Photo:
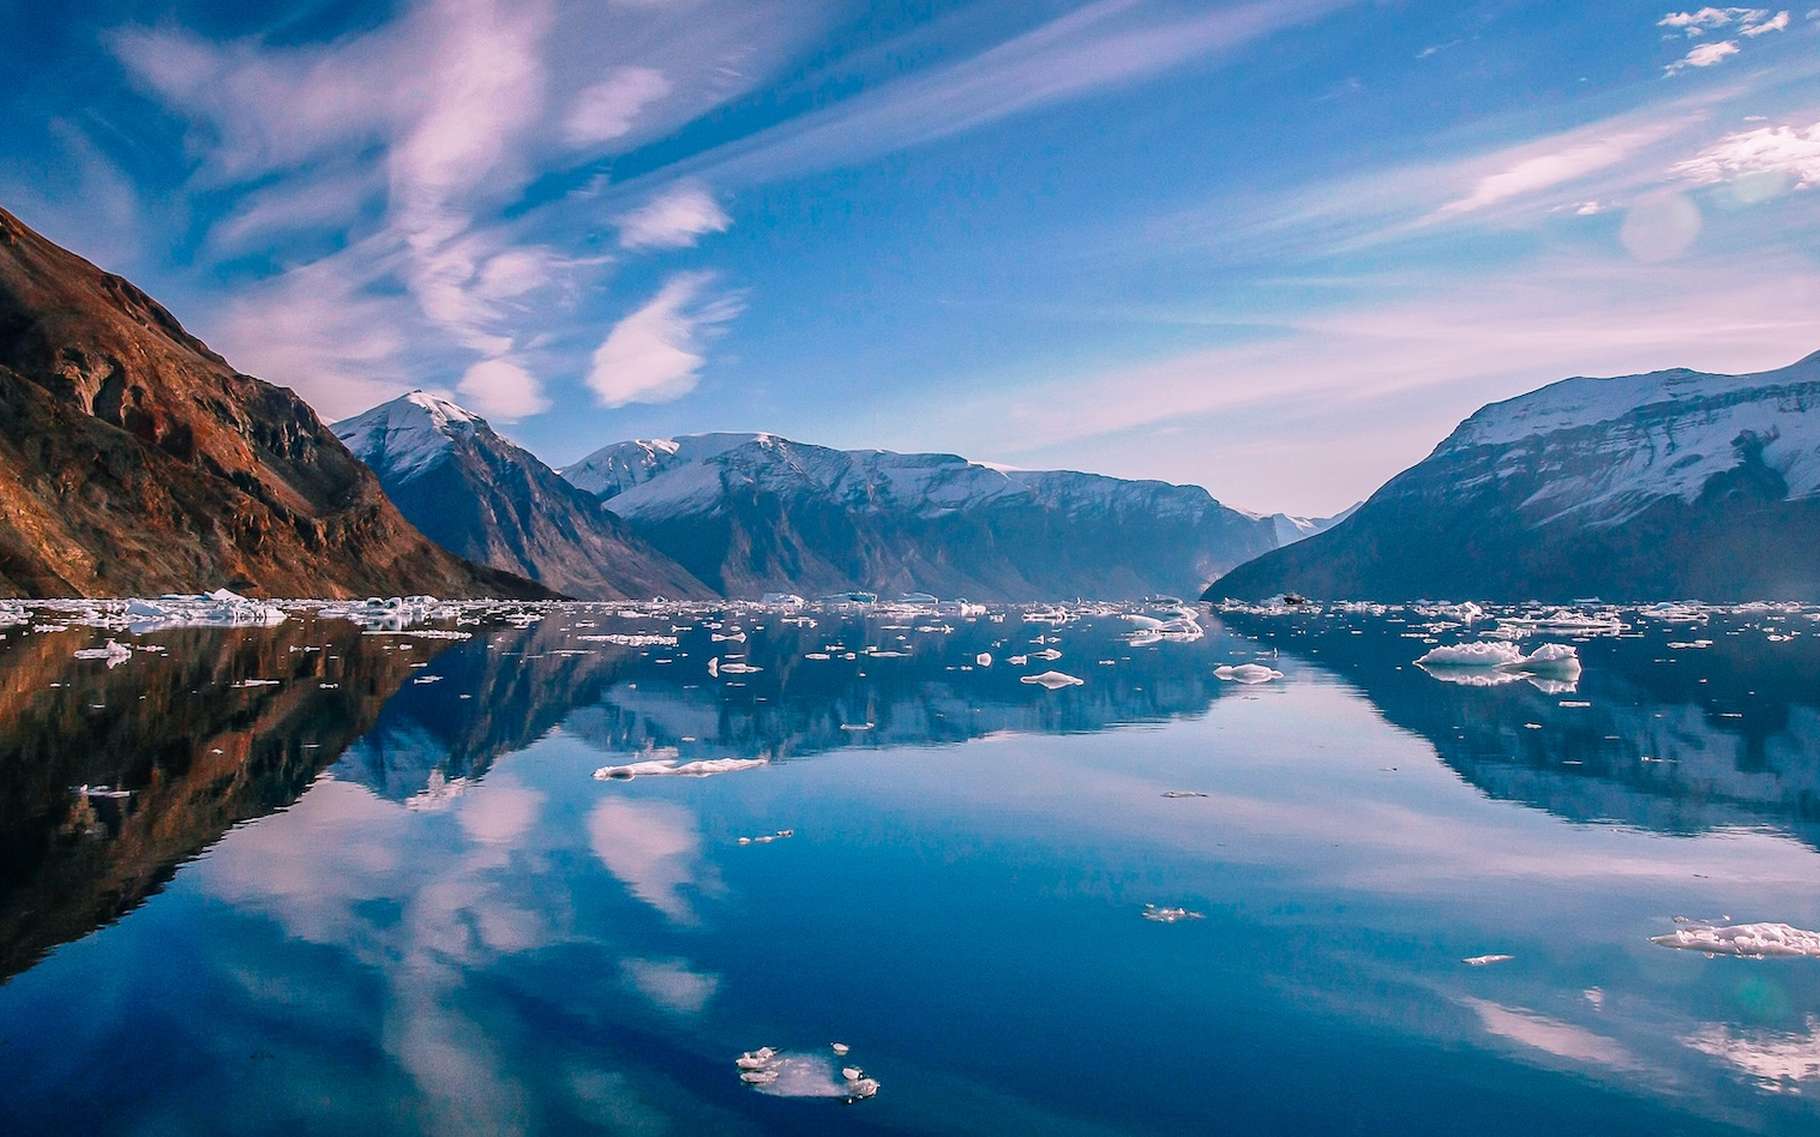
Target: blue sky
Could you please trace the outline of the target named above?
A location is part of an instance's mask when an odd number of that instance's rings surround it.
[[[294,388],[334,419],[416,386],[448,392],[557,466],[623,437],[759,428],[830,445],[942,450],[1029,467],[1059,466],[1201,484],[1234,505],[1315,513],[1344,507],[1419,458],[1475,407],[1560,377],[1678,366],[1737,371],[1781,366],[1820,346],[1820,10],[1518,0],[843,4],[644,0],[376,3],[0,3],[1,203],[55,239],[142,284],[241,369]]]

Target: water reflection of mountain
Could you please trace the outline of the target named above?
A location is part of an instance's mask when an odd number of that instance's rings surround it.
[[[1155,722],[1203,712],[1226,686],[1211,675],[1215,658],[1223,662],[1235,646],[1223,638],[1133,647],[1123,640],[1131,625],[1115,620],[1082,621],[1056,628],[1019,622],[1015,615],[1006,621],[936,622],[946,632],[888,626],[879,620],[823,618],[814,629],[772,624],[742,643],[713,642],[708,628],[684,633],[674,652],[653,652],[630,667],[600,701],[568,715],[563,728],[608,753],[674,749],[685,756],[794,757],[849,747],[955,743],[999,732],[1084,733],[1123,723]],[[1051,668],[1084,678],[1084,685],[1051,692],[1019,681],[1021,676]],[[709,677],[708,659],[728,659],[729,648],[757,672]],[[1047,649],[1060,650],[1060,658],[1013,665],[1008,659]]]
[[[0,649],[0,980],[29,966],[51,947],[77,938],[133,909],[170,879],[178,864],[204,850],[232,826],[291,804],[320,770],[365,729],[417,660],[441,645],[403,652],[390,640],[363,636],[348,622],[294,619],[272,629],[171,631],[130,641],[166,650],[137,652],[120,667],[71,657],[92,639],[84,632],[12,635]],[[129,791],[124,797],[80,792],[83,786]]]
[[[1718,617],[1701,627],[1639,623],[1640,636],[1575,641],[1586,666],[1573,692],[1543,690],[1527,681],[1475,688],[1442,682],[1411,664],[1428,645],[1403,635],[1410,626],[1377,617],[1231,617],[1230,626],[1339,674],[1362,691],[1390,722],[1428,738],[1445,764],[1492,797],[1525,802],[1570,820],[1620,822],[1669,833],[1693,833],[1719,826],[1769,824],[1820,846],[1820,641],[1807,633],[1779,642],[1767,638],[1779,625],[1758,626],[1758,618]],[[1709,648],[1670,648],[1697,640],[1712,641]],[[1447,642],[1466,637],[1455,630],[1442,634]]]
[[[814,628],[782,622],[776,614],[760,614],[716,628],[704,623],[674,630],[666,619],[649,627],[613,623],[610,630],[675,635],[676,645],[635,647],[584,639],[598,633],[584,609],[558,612],[532,628],[495,630],[446,651],[429,671],[438,682],[406,684],[335,771],[393,798],[409,798],[438,783],[481,775],[498,756],[523,748],[556,727],[610,757],[658,751],[691,757],[752,756],[786,758],[856,746],[952,743],[996,732],[1092,732],[1117,723],[1154,722],[1201,712],[1229,686],[1212,677],[1212,666],[1252,647],[1220,637],[1134,648],[1123,640],[1131,625],[1119,620],[1085,621],[1054,628],[1012,618],[893,626],[882,620],[822,615]],[[1020,676],[1053,667],[1083,677],[1086,685],[1052,692],[1020,682]],[[1008,658],[1050,648],[1063,652],[1059,659],[1011,665]],[[759,669],[709,675],[710,659]]]

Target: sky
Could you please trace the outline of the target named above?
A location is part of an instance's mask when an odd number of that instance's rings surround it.
[[[1625,0],[1345,0],[842,3],[752,0],[76,3],[0,0],[0,203],[56,241],[137,282],[240,369],[296,390],[332,420],[418,387],[448,394],[557,467],[622,438],[758,429],[825,445],[959,453],[974,459],[1202,484],[1229,505],[1314,515],[1340,510],[1420,459],[1473,409],[1564,377],[1677,367],[1742,373],[1785,365],[1820,348],[1820,8],[1684,8]]]

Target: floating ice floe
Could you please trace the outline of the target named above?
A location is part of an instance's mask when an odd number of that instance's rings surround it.
[[[1209,796],[1206,792],[1187,790],[1169,790],[1163,792],[1162,796],[1167,799],[1198,798],[1205,798]]]
[[[1168,924],[1189,920],[1197,920],[1205,918],[1202,913],[1181,907],[1160,907],[1151,903],[1145,903],[1141,914],[1144,919],[1149,921]]]
[[[778,840],[788,839],[794,836],[794,828],[776,830],[771,834],[767,834],[755,836],[740,836],[737,840],[737,844],[744,846],[755,844],[768,844]]]
[[[1464,958],[1461,962],[1469,966],[1481,967],[1511,961],[1514,957],[1507,954],[1487,954]]]
[[[1581,668],[1576,647],[1560,644],[1543,644],[1527,655],[1515,644],[1504,640],[1487,640],[1433,648],[1414,663],[1441,678],[1454,680],[1463,673],[1496,673],[1512,677],[1540,676],[1570,682],[1578,678]]]
[[[106,667],[110,670],[131,658],[132,649],[110,638],[100,647],[79,649],[72,654],[74,658],[84,660],[98,660],[105,661]]]
[[[1820,958],[1820,932],[1799,929],[1783,923],[1750,923],[1724,926],[1688,924],[1664,935],[1651,937],[1651,942],[1666,947],[1750,958],[1785,957],[1805,957]]]
[[[761,758],[749,759],[721,758],[682,762],[675,759],[642,761],[628,764],[603,766],[593,773],[595,780],[628,780],[640,776],[675,776],[699,778],[757,768],[768,764],[768,760]]]
[[[983,652],[976,655],[975,660],[976,666],[984,668],[992,666],[993,658],[990,653]]]
[[[601,633],[579,635],[574,638],[581,642],[602,643],[620,646],[638,647],[657,646],[677,646],[680,640],[674,635],[654,634]]]
[[[192,595],[168,594],[155,599],[132,599],[127,601],[124,609],[128,630],[136,634],[181,627],[253,627],[274,626],[286,620],[286,613],[277,606],[245,597],[224,588],[209,593]]]
[[[1216,668],[1214,674],[1218,679],[1245,684],[1260,684],[1283,678],[1283,673],[1264,665],[1253,663],[1234,665],[1222,665]]]
[[[830,1044],[830,1048],[836,1056],[843,1057],[849,1053],[850,1047],[846,1044],[838,1042],[834,1042]]]
[[[1083,679],[1053,670],[1034,675],[1027,675],[1020,677],[1020,682],[1026,684],[1039,685],[1051,691],[1066,687],[1084,685]]]
[[[869,1077],[857,1066],[844,1066],[837,1072],[828,1057],[785,1053],[770,1047],[761,1047],[756,1050],[743,1053],[735,1061],[741,1081],[764,1093],[781,1097],[840,1098],[850,1103],[868,1099],[876,1095],[880,1087],[877,1080]],[[836,1043],[839,1054],[844,1054],[847,1048]]]

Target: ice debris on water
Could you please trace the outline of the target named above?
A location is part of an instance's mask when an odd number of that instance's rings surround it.
[[[757,768],[768,764],[768,760],[763,758],[746,759],[720,758],[684,762],[674,759],[649,760],[620,765],[611,765],[598,768],[592,776],[597,780],[628,780],[640,776],[675,776],[699,778]]]
[[[1253,663],[1245,663],[1236,666],[1223,665],[1216,668],[1214,674],[1218,679],[1246,684],[1259,684],[1283,678],[1283,673],[1264,665]]]
[[[1514,957],[1507,954],[1486,954],[1464,958],[1461,962],[1469,966],[1480,967],[1511,961]]]
[[[1083,679],[1053,670],[1038,674],[1021,676],[1019,681],[1025,684],[1039,685],[1049,690],[1057,690],[1065,687],[1085,685]]]
[[[1504,640],[1486,640],[1432,648],[1414,662],[1431,673],[1440,673],[1445,678],[1452,672],[1495,672],[1510,676],[1541,676],[1564,680],[1576,679],[1582,670],[1576,648],[1570,645],[1550,643],[1541,645],[1527,655],[1514,643]]]
[[[1197,920],[1205,918],[1203,914],[1183,907],[1161,907],[1152,903],[1145,903],[1141,914],[1144,919],[1153,922],[1171,924],[1187,920]]]
[[[91,648],[79,649],[72,654],[74,658],[84,660],[98,660],[105,661],[106,667],[110,670],[131,658],[133,650],[109,637],[104,646]]]
[[[1162,796],[1167,799],[1198,798],[1205,798],[1209,796],[1206,792],[1187,790],[1169,790],[1163,792]]]
[[[846,1043],[834,1042],[829,1045],[832,1051],[837,1057],[844,1057],[849,1053],[850,1048]]]
[[[857,1066],[844,1066],[837,1071],[825,1056],[790,1054],[765,1046],[742,1054],[734,1061],[742,1082],[764,1093],[781,1097],[838,1098],[851,1103],[875,1097],[881,1085]],[[847,1049],[843,1044],[834,1044],[838,1055],[844,1055]]]
[[[1651,942],[1666,947],[1750,958],[1785,957],[1805,957],[1820,958],[1820,932],[1799,929],[1784,923],[1759,922],[1724,926],[1694,923],[1686,924],[1667,934],[1651,937]]]
[[[777,830],[770,834],[754,836],[741,836],[737,838],[737,843],[742,846],[757,844],[768,844],[778,840],[788,839],[794,836],[794,828],[786,828]]]

